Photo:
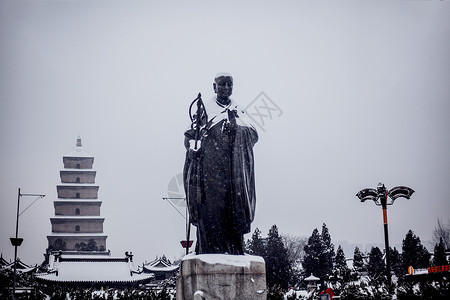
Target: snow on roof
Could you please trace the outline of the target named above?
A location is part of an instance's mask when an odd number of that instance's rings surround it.
[[[20,270],[23,270],[31,268],[31,266],[24,263],[18,258],[16,268]],[[6,269],[13,269],[14,267],[14,261],[4,265],[5,270]]]
[[[317,277],[315,277],[312,273],[310,276],[304,279],[304,281],[318,281],[321,279]]]
[[[160,257],[162,258],[157,258],[153,261],[145,264],[143,266],[144,269],[150,272],[171,272],[177,270],[179,267],[179,265],[173,265],[164,257]]]
[[[110,256],[108,252],[104,252],[84,251],[83,254],[76,254],[75,251],[71,253],[67,254],[66,250],[63,255],[65,261],[66,260],[82,260],[86,261],[95,260],[106,260],[104,261],[113,260],[124,260],[124,258],[122,257],[114,257]]]
[[[24,273],[29,273],[36,272],[38,268],[37,266],[33,266],[35,267],[25,268],[21,270],[19,270],[19,272]]]
[[[62,156],[65,157],[76,157],[91,158],[95,158],[88,153],[81,147],[77,147],[69,153],[65,155]]]
[[[99,185],[95,184],[87,183],[62,183],[56,186],[59,187],[97,187],[98,189]]]
[[[98,198],[56,198],[58,199],[53,201],[57,202],[55,201],[64,202],[95,202],[99,202],[103,201]]]
[[[89,173],[96,172],[96,170],[94,169],[86,169],[70,168],[66,168],[64,169],[60,169],[60,172],[78,172]]]
[[[82,202],[91,203],[102,203],[102,200],[97,199],[93,199],[69,198],[59,198],[56,200],[54,200],[54,202],[63,203],[84,203]]]
[[[311,294],[311,291],[301,290],[297,290],[291,289],[284,295],[287,296],[291,296],[291,297],[295,294],[297,298],[295,298],[295,299],[303,297],[305,298]]]
[[[85,151],[82,147],[81,139],[79,136],[77,140],[76,148],[66,155],[62,156],[65,157],[78,157],[93,158],[93,156],[92,156]]]
[[[172,265],[170,266],[163,267],[153,266],[144,266],[144,270],[145,269],[149,272],[171,272],[177,270],[179,267],[179,265]]]
[[[76,220],[85,219],[99,219],[103,220],[106,218],[99,216],[80,216],[82,215],[74,216],[64,216],[58,215],[51,218],[49,219],[78,219]]]
[[[129,261],[125,258],[110,258],[112,257],[102,258],[96,257],[79,259],[71,257],[67,257],[67,259],[64,258],[54,264],[54,269],[51,273],[47,273],[43,275],[36,275],[38,280],[55,282],[76,283],[120,283],[143,282],[149,281],[154,277],[150,274],[137,274]]]
[[[102,233],[78,233],[80,234],[74,233],[50,233],[52,234],[46,236],[52,237],[50,236],[60,237],[81,237],[85,236],[90,237],[106,237],[108,236]]]

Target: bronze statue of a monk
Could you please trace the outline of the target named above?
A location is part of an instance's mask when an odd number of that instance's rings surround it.
[[[250,232],[250,225],[254,218],[256,201],[253,148],[258,139],[257,131],[243,110],[230,98],[233,87],[233,79],[231,75],[226,73],[220,73],[216,76],[213,86],[216,96],[208,101],[204,101],[202,106],[197,110],[198,131],[193,127],[185,132],[185,144],[187,151],[184,169],[184,184],[191,223],[197,227],[197,241],[195,250],[197,254],[215,253],[238,254],[244,254],[244,245],[243,234]]]

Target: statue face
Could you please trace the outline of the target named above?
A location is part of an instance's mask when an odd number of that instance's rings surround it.
[[[218,101],[226,105],[229,101],[229,97],[231,96],[233,87],[233,81],[232,77],[217,77],[213,86],[214,90],[217,95],[217,97]]]

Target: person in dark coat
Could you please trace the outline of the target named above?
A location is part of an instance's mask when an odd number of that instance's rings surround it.
[[[205,103],[197,113],[197,118],[201,120],[201,129],[197,132],[192,128],[185,132],[185,146],[187,150],[184,171],[184,184],[191,223],[197,227],[197,241],[195,251],[198,254],[214,253],[243,254],[244,248],[243,235],[250,232],[250,226],[254,218],[256,201],[253,148],[258,139],[257,131],[243,110],[230,98],[233,87],[233,79],[231,75],[226,73],[220,73],[216,76],[213,86],[216,96]]]

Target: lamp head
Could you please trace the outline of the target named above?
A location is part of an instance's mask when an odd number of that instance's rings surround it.
[[[400,197],[407,198],[405,199],[410,199],[410,198],[414,192],[414,190],[408,187],[404,186],[399,186],[392,188],[388,193],[389,196],[393,201]]]
[[[366,189],[364,189],[357,193],[356,195],[360,200],[362,202],[366,202],[364,201],[369,200],[376,201],[377,197],[377,190],[368,188]]]

